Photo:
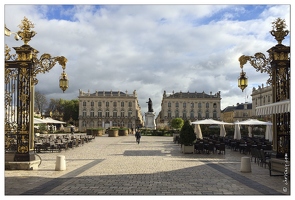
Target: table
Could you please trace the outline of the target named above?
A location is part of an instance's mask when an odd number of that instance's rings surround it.
[[[42,152],[41,151],[41,148],[40,148],[42,145],[42,143],[35,143],[34,146],[35,146],[34,151],[38,153]]]
[[[242,151],[245,155],[246,147],[247,149],[247,144],[245,143],[241,143],[243,144],[239,144],[239,148],[240,154]]]

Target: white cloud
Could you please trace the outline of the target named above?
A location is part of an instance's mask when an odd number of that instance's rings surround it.
[[[121,91],[131,93],[136,90],[138,94],[139,102],[143,112],[147,111],[146,102],[150,97],[153,101],[154,110],[159,114],[162,96],[165,89],[167,93],[183,91],[213,93],[221,91],[221,108],[245,102],[245,94],[237,86],[237,81],[240,71],[238,59],[241,55],[253,55],[260,50],[267,55],[266,51],[277,43],[269,33],[272,28],[271,22],[278,17],[285,18],[290,30],[290,5],[271,5],[257,8],[241,5],[122,5],[105,5],[100,8],[83,5],[74,7],[70,10],[64,10],[58,15],[59,6],[52,7],[28,5],[5,5],[5,23],[12,31],[16,31],[24,16],[34,23],[37,34],[28,44],[40,51],[39,56],[45,53],[49,53],[53,56],[65,56],[68,60],[66,71],[70,80],[70,86],[64,94],[58,87],[58,79],[62,71],[60,66],[56,66],[49,73],[37,75],[39,82],[35,89],[46,94],[48,98],[56,98],[73,99],[77,98],[79,89],[86,91],[106,90]],[[267,74],[260,74],[248,64],[245,69],[249,78],[249,86],[246,91],[249,95],[253,88],[266,82]],[[5,36],[5,43],[11,47],[22,45],[21,41],[16,42],[11,38]],[[52,19],[52,16],[61,16],[65,19]],[[287,38],[284,44],[289,45],[291,39]]]

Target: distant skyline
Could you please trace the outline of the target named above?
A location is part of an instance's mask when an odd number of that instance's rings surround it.
[[[9,29],[16,32],[20,30],[18,26],[25,15],[35,26],[36,35],[28,44],[39,51],[38,57],[47,52],[53,56],[65,56],[68,60],[66,71],[69,78],[69,87],[63,94],[58,85],[58,81],[62,70],[58,64],[48,73],[37,75],[39,82],[35,88],[49,99],[78,99],[79,89],[85,92],[95,93],[95,91],[119,91],[131,93],[136,90],[142,113],[147,112],[147,100],[151,98],[156,116],[160,111],[163,92],[204,92],[208,94],[221,92],[221,109],[239,103],[252,102],[251,98],[252,88],[265,85],[268,78],[268,74],[258,72],[249,64],[245,65],[244,70],[248,75],[249,84],[243,93],[237,85],[237,80],[241,71],[238,59],[241,55],[253,55],[257,52],[261,52],[268,56],[267,50],[278,43],[269,32],[272,28],[272,22],[278,18],[285,19],[289,32],[291,28],[291,16],[290,5],[276,4],[255,4],[249,5],[219,4],[149,5],[120,5],[103,3],[99,5],[66,5],[4,4],[4,22]],[[22,45],[23,41],[16,41],[11,37],[4,37],[4,41],[10,48]],[[284,45],[290,46],[290,34],[283,41]]]

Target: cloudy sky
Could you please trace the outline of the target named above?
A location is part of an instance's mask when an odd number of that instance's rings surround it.
[[[68,59],[66,71],[69,78],[69,87],[63,94],[58,85],[58,82],[62,69],[58,64],[48,73],[37,75],[39,82],[35,89],[49,98],[78,99],[79,89],[93,93],[97,91],[119,91],[131,93],[136,89],[142,112],[147,112],[147,104],[148,98],[152,98],[154,111],[159,114],[163,92],[197,92],[214,93],[221,92],[221,109],[239,103],[252,102],[251,97],[252,88],[266,83],[269,75],[258,72],[248,63],[244,68],[249,80],[249,86],[242,92],[237,85],[237,80],[241,71],[238,59],[241,55],[253,55],[257,52],[261,52],[268,56],[266,51],[278,43],[270,33],[273,21],[278,18],[285,19],[288,30],[290,30],[291,6],[282,4],[242,4],[238,5],[228,4],[172,4],[123,4],[108,4],[95,0],[95,4],[75,5],[60,1],[56,5],[18,4],[9,4],[11,1],[3,5],[4,11],[4,22],[9,29],[16,32],[20,30],[18,26],[25,15],[35,26],[34,30],[38,34],[28,43],[39,51],[39,56],[46,52],[54,56],[64,56]],[[4,37],[4,43],[11,47],[21,46],[23,41],[14,41],[13,37]],[[284,45],[290,46],[290,35],[283,41]],[[283,3],[287,1],[279,1]]]

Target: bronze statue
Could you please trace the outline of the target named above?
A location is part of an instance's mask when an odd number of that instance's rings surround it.
[[[149,101],[145,103],[148,103],[148,112],[153,112],[152,103],[151,99],[149,97]]]

